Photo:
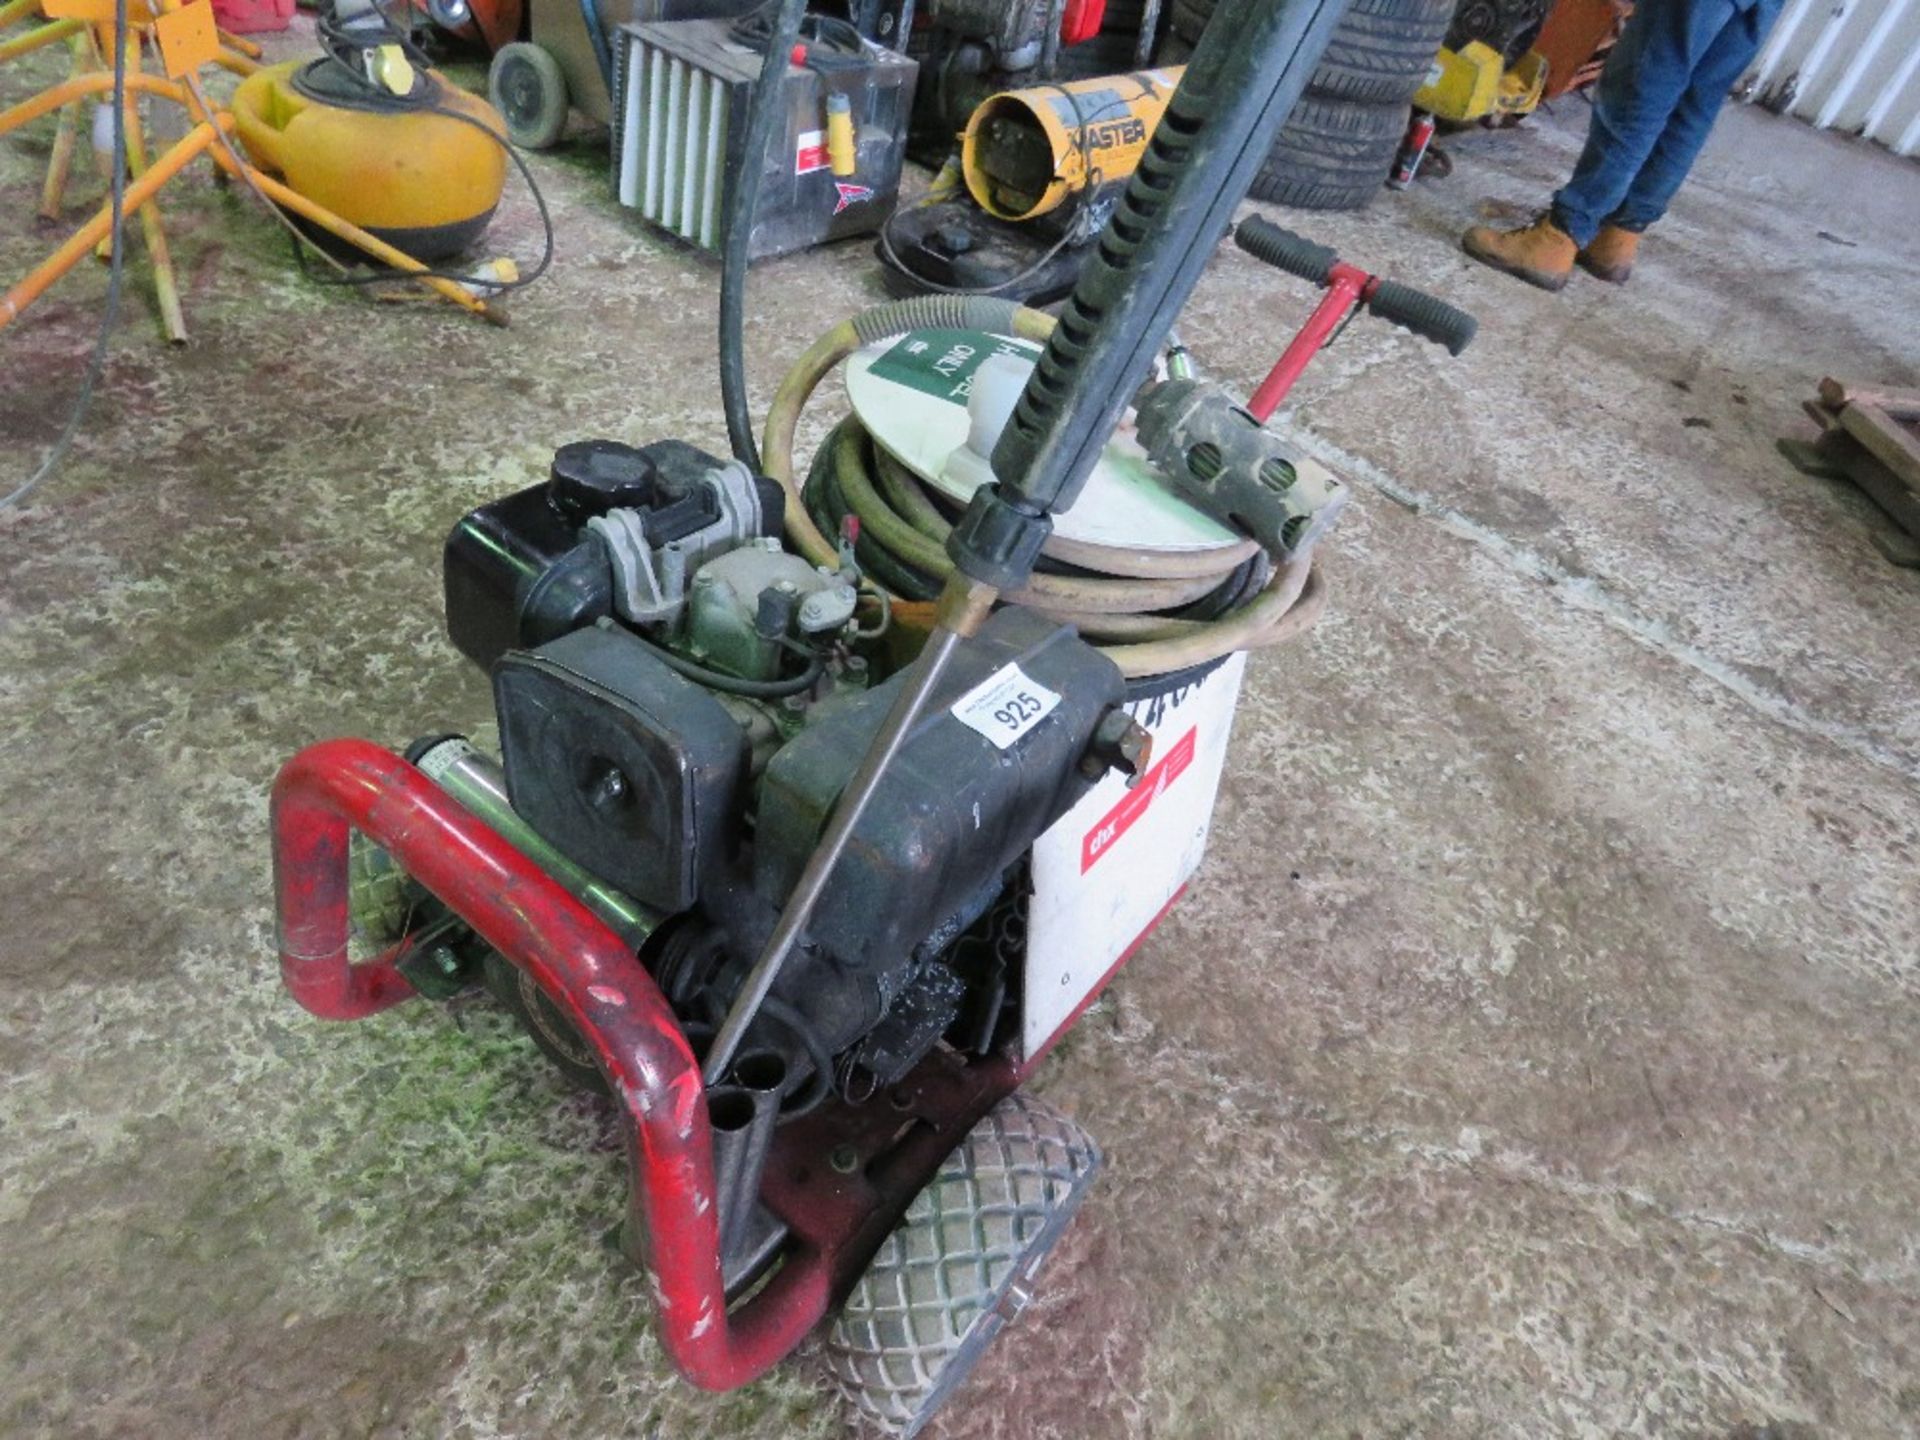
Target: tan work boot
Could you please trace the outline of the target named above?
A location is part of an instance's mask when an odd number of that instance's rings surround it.
[[[1481,225],[1468,229],[1462,237],[1462,248],[1474,259],[1553,292],[1562,289],[1570,277],[1578,249],[1572,238],[1553,223],[1549,215],[1544,214],[1528,226],[1505,232]]]
[[[1603,226],[1592,243],[1579,253],[1578,263],[1591,274],[1604,281],[1616,284],[1626,283],[1630,275],[1641,237],[1641,233],[1609,223]]]

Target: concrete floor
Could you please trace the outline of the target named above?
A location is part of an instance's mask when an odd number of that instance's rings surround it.
[[[1750,111],[1733,112],[1624,292],[1581,278],[1556,299],[1469,267],[1453,244],[1464,223],[1533,208],[1574,157],[1583,105],[1512,131],[1460,140],[1457,173],[1356,215],[1293,218],[1321,239],[1478,312],[1482,338],[1462,361],[1375,324],[1357,324],[1313,370],[1290,417],[1361,492],[1331,541],[1332,613],[1307,644],[1254,661],[1210,860],[1195,891],[1048,1067],[1039,1088],[1099,1134],[1111,1163],[1036,1307],[930,1433],[938,1437],[1865,1437],[1920,1434],[1920,1097],[1913,998],[1920,971],[1920,576],[1888,568],[1867,542],[1875,513],[1848,490],[1796,477],[1771,450],[1822,373],[1920,381],[1920,171],[1879,151]],[[724,445],[713,379],[713,267],[653,237],[612,205],[595,145],[538,164],[561,225],[555,273],[517,302],[511,330],[316,289],[296,277],[274,228],[199,177],[171,199],[193,344],[165,349],[138,288],[83,444],[63,475],[0,524],[0,784],[7,830],[0,886],[0,1433],[22,1436],[839,1436],[812,1351],[747,1391],[716,1399],[675,1380],[651,1335],[648,1287],[602,1247],[624,1180],[607,1115],[570,1094],[488,1006],[412,1006],[359,1026],[323,1027],[283,997],[270,955],[265,787],[291,750],[339,732],[395,741],[484,713],[485,688],[442,640],[436,552],[459,512],[537,474],[555,443],[588,434]],[[4,337],[0,414],[10,484],[56,432],[83,364],[103,286],[92,270],[67,282]],[[1216,376],[1250,385],[1311,299],[1305,287],[1223,251],[1182,327]],[[854,245],[755,272],[752,372],[760,403],[807,339],[880,291]],[[18,274],[47,241],[29,219],[45,128],[0,149],[0,273]],[[524,256],[537,241],[528,206],[511,202],[496,241]],[[34,71],[0,71],[0,100],[20,97]]]

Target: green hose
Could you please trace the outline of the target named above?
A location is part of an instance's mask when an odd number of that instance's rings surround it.
[[[910,472],[879,450],[856,418],[849,416],[831,433],[815,459],[805,498],[817,524],[836,529],[849,513],[860,521],[856,558],[896,595],[910,600],[933,599],[954,569],[942,543],[951,526]],[[1237,592],[1246,580],[1235,549],[1200,574],[1150,578],[1119,577],[1058,566],[1035,573],[1026,588],[1005,598],[1077,625],[1089,638],[1138,638],[1186,633],[1186,626],[1172,613],[1229,587]],[[913,510],[923,521],[918,526],[900,513],[901,508]]]
[[[792,447],[801,412],[816,387],[837,364],[865,345],[924,328],[961,328],[1044,341],[1052,318],[1006,301],[976,296],[928,295],[876,307],[839,324],[810,346],[785,377],[768,413],[762,446],[765,471],[788,491],[787,529],[793,547],[816,564],[838,563],[831,535],[844,534],[848,517],[859,521],[854,556],[870,582],[902,601],[931,601],[954,570],[944,545],[952,523],[921,480],[877,446],[855,417],[844,418],[813,455],[804,486],[796,481]],[[1173,673],[1245,649],[1291,640],[1313,623],[1324,606],[1324,584],[1302,561],[1267,566],[1253,542],[1201,554],[1123,553],[1081,545],[1054,536],[1026,590],[1002,597],[1073,625],[1131,677]]]

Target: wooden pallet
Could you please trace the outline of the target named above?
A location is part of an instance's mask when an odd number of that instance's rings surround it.
[[[1920,434],[1916,434],[1915,422],[1920,422],[1920,390],[1850,383],[1828,378],[1819,383],[1819,398],[1804,405],[1821,432],[1814,441],[1784,439],[1777,443],[1781,453],[1805,473],[1852,481],[1900,527],[1899,532],[1877,532],[1872,542],[1891,563],[1920,569]]]

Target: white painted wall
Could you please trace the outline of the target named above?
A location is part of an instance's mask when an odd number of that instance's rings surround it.
[[[1744,98],[1782,109],[1819,127],[1862,134],[1907,157],[1920,153],[1920,0],[1790,0],[1741,89]]]

